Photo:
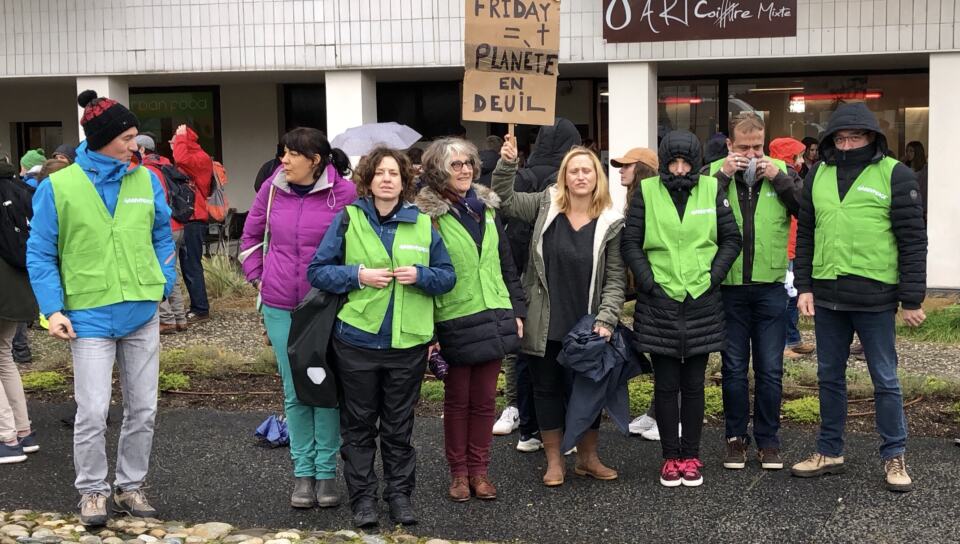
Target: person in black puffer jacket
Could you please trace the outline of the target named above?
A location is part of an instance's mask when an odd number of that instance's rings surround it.
[[[805,316],[816,316],[816,327],[821,427],[816,453],[793,467],[793,475],[808,477],[843,471],[843,434],[847,409],[845,371],[854,331],[861,339],[874,387],[877,427],[881,438],[880,455],[884,463],[887,488],[893,491],[909,491],[913,484],[906,472],[904,456],[907,433],[901,390],[896,372],[895,317],[899,305],[906,324],[917,327],[926,319],[921,305],[925,297],[927,240],[921,197],[913,170],[888,156],[887,141],[874,114],[862,103],[841,105],[833,114],[819,147],[822,160],[807,173],[798,224],[795,286],[799,292],[798,307]]]
[[[635,276],[637,295],[634,329],[639,333],[639,350],[650,353],[654,368],[656,412],[665,462],[661,471],[661,483],[667,487],[701,485],[699,445],[704,407],[704,374],[709,354],[725,348],[725,322],[719,286],[739,254],[742,241],[733,213],[715,178],[695,173],[702,167],[701,146],[695,135],[686,131],[674,131],[664,136],[659,149],[659,176],[642,180],[630,206],[623,235],[622,254]],[[678,437],[678,425],[683,422],[683,441]],[[678,391],[682,391],[681,407],[677,402]]]

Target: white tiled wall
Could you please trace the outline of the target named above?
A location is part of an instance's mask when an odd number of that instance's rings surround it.
[[[75,75],[124,73],[441,66],[461,66],[464,0],[0,0],[0,77],[63,74]],[[563,62],[600,62],[637,59],[659,60],[770,55],[802,56],[831,54],[938,51],[960,49],[959,0],[798,0],[798,29],[796,37],[631,44],[605,44],[602,38],[602,0],[562,0],[561,25],[561,57]]]

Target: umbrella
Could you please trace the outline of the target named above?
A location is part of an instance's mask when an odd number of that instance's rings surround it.
[[[407,149],[419,140],[422,135],[406,125],[402,125],[395,122],[373,123],[350,128],[343,133],[335,137],[331,143],[332,147],[342,149],[348,156],[361,156],[367,154],[378,146],[383,146],[397,150]]]

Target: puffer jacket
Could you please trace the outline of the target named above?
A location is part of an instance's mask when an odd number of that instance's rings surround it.
[[[817,173],[824,163],[837,167],[838,188],[842,200],[853,183],[868,165],[879,162],[887,152],[887,141],[874,114],[862,103],[842,105],[833,114],[820,144],[821,162],[816,163],[808,173],[804,185],[798,224],[794,284],[800,293],[813,293],[815,305],[841,311],[883,311],[896,309],[899,303],[906,309],[919,309],[925,297],[926,282],[927,233],[923,213],[922,199],[914,171],[903,164],[897,164],[892,171],[890,219],[898,250],[899,284],[891,285],[856,275],[841,276],[834,280],[813,280],[814,237],[816,214],[812,198],[813,186]],[[834,134],[840,130],[867,130],[877,134],[874,143],[863,148],[844,152],[837,149],[833,141]]]
[[[556,190],[554,185],[539,193],[527,193],[515,192],[513,184],[518,164],[505,162],[501,158],[492,176],[493,189],[502,200],[501,208],[506,216],[533,225],[529,253],[522,281],[527,300],[528,313],[520,351],[537,356],[543,356],[546,348],[550,317],[550,308],[544,260],[542,253],[542,241],[545,231],[561,211],[555,202]],[[625,269],[620,251],[620,237],[623,226],[623,213],[611,207],[601,213],[597,220],[593,249],[594,268],[590,287],[589,308],[584,312],[597,315],[596,323],[606,328],[612,332],[618,323],[625,295]]]
[[[28,322],[36,319],[39,309],[30,284],[27,271],[16,268],[7,263],[5,259],[0,258],[0,285],[5,286],[0,291],[0,319],[7,321],[22,322]],[[15,167],[7,161],[0,159],[0,183],[7,184],[23,184],[15,178],[17,172]]]
[[[647,221],[656,221],[656,217],[647,217],[642,190],[635,191],[628,213],[623,235],[623,258],[632,271],[636,280],[637,296],[634,327],[638,334],[638,343],[641,351],[679,358],[719,351],[725,348],[725,325],[721,294],[719,287],[740,252],[742,240],[736,221],[723,192],[718,187],[717,202],[717,252],[711,264],[711,289],[696,299],[688,296],[682,303],[670,298],[657,283],[650,263],[643,248]],[[675,131],[666,135],[659,148],[661,183],[669,173],[668,165],[675,158],[682,157],[694,167],[693,172],[699,171],[702,165],[700,143],[693,134],[685,131]],[[678,189],[670,192],[681,218],[685,210],[690,190]]]
[[[473,187],[478,199],[487,207],[495,210],[494,223],[499,236],[498,255],[503,281],[511,300],[512,309],[489,309],[473,314],[436,323],[438,337],[445,360],[452,365],[465,365],[482,363],[504,358],[507,354],[515,352],[521,346],[515,318],[526,318],[526,311],[523,290],[499,216],[496,212],[500,205],[500,199],[491,189],[476,183]],[[435,225],[440,217],[450,213],[460,221],[460,211],[431,187],[424,187],[419,193],[415,203],[421,212],[431,217]],[[455,270],[458,281],[472,271]],[[437,227],[442,239],[445,234],[444,230]],[[489,228],[487,224],[481,222],[481,228]],[[449,251],[449,242],[445,237],[444,241]]]
[[[333,165],[328,165],[310,193],[302,197],[293,192],[282,170],[268,183],[264,183],[257,195],[246,220],[241,241],[241,252],[263,242],[267,219],[266,215],[271,189],[274,194],[269,218],[270,238],[265,259],[262,249],[254,249],[243,261],[243,270],[248,281],[261,280],[261,300],[270,307],[292,311],[310,290],[307,274],[307,269],[324,235],[337,213],[356,199],[356,188],[353,183],[339,175]]]

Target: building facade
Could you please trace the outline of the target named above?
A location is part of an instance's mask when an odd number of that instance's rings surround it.
[[[454,133],[463,125],[469,138],[481,145],[488,134],[503,134],[506,126],[460,121],[464,50],[464,11],[472,0],[377,0],[0,0],[0,153],[15,157],[29,148],[79,142],[77,92],[90,88],[130,105],[163,146],[180,122],[196,127],[206,150],[226,164],[232,181],[227,189],[233,206],[245,211],[253,197],[253,178],[262,163],[273,157],[280,134],[296,126],[316,126],[333,136],[350,127],[374,121],[398,121],[412,126],[428,138]],[[960,234],[950,218],[960,216],[960,197],[947,172],[960,111],[955,95],[960,79],[960,2],[949,0],[796,0],[796,36],[614,44],[603,41],[604,24],[610,25],[603,0],[562,0],[557,114],[568,118],[609,157],[636,146],[655,146],[659,135],[673,128],[689,129],[705,140],[725,130],[729,117],[743,110],[758,111],[767,120],[767,138],[818,136],[837,103],[863,100],[877,114],[894,154],[901,158],[908,142],[921,142],[928,156],[929,286],[935,288],[960,289]],[[693,1],[614,0],[613,4],[631,4],[636,17],[644,7],[695,6]],[[518,127],[517,136],[524,147],[533,143],[536,127]]]

